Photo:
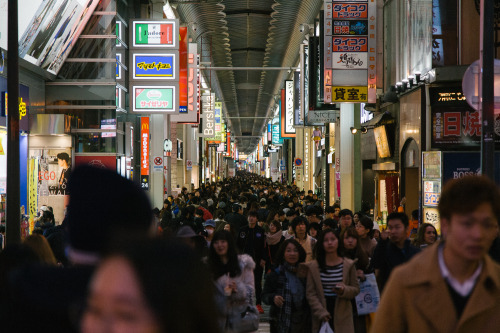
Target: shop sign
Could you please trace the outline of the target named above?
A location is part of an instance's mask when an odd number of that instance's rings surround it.
[[[142,188],[147,189],[149,188],[149,163],[150,145],[149,138],[150,134],[149,127],[149,117],[141,117],[141,159],[140,157],[141,163],[141,184]]]
[[[437,151],[432,151],[428,152],[422,152],[423,162],[423,178],[430,178],[441,179],[441,152]]]
[[[439,198],[441,191],[441,182],[440,180],[434,181],[429,180],[425,180],[424,183],[424,200],[423,205],[426,206],[437,206],[439,202]]]
[[[368,20],[329,20],[327,24],[332,24],[333,34],[336,35],[367,35],[368,27]]]
[[[215,93],[209,93],[201,95],[202,111],[203,118],[202,125],[202,133],[199,134],[200,137],[206,138],[212,141],[215,135],[215,110],[214,112],[215,104]]]
[[[193,43],[189,43],[189,53],[187,59],[187,112],[172,116],[171,119],[172,122],[182,123],[199,124],[199,110],[198,97],[199,93],[198,84],[197,56],[196,54],[197,50],[197,44]]]
[[[423,210],[422,223],[429,223],[433,225],[437,230],[439,235],[440,231],[440,220],[439,213],[437,208],[423,207]]]
[[[458,106],[467,107],[468,105],[466,101],[466,97],[463,92],[461,87],[440,87],[434,88],[429,89],[430,102],[431,106],[443,105],[452,106]]]
[[[310,110],[308,113],[307,118],[308,123],[335,123],[338,117],[340,116],[339,111],[314,111]]]
[[[178,20],[163,20],[161,21],[133,21],[133,40],[132,47],[168,48],[176,48],[177,46],[176,40],[178,36]]]
[[[174,97],[175,99],[176,90],[174,86],[133,86],[133,111],[138,112],[174,112],[175,108]]]
[[[347,37],[335,36],[332,40],[332,52],[368,52],[368,41],[367,37]]]
[[[122,45],[120,41],[121,40],[123,40],[122,27],[122,22],[118,20],[116,22],[116,47],[121,47]]]
[[[272,129],[272,141],[271,139],[272,144],[277,145],[282,145],[283,143],[283,139],[280,135],[280,125],[273,122]]]
[[[285,83],[285,134],[295,134],[296,132],[294,125],[294,102],[293,104],[294,98],[294,85],[292,80],[286,80]]]
[[[116,78],[117,80],[121,80],[122,78],[122,69],[120,65],[120,64],[122,60],[122,55],[121,53],[117,53],[116,56]]]
[[[188,33],[187,31],[187,27],[180,27],[179,30],[179,85],[179,113],[187,113],[187,93],[188,95],[187,86],[187,82],[188,60],[187,62],[188,54],[188,42],[187,37]]]
[[[175,80],[176,78],[175,72],[176,60],[176,54],[139,54],[135,53],[133,56],[134,67],[133,74],[133,79],[170,79]]]
[[[337,102],[367,102],[367,98],[368,88],[365,86],[332,86],[332,101]]]
[[[367,18],[368,12],[368,3],[346,3],[334,2],[332,6],[332,18]]]
[[[448,148],[452,149],[472,147],[480,147],[482,129],[481,120],[481,116],[479,112],[474,110],[468,106],[454,108],[447,106],[434,106],[431,111],[432,121],[432,148]],[[495,131],[494,140],[496,145],[500,145],[500,126],[495,125]],[[499,123],[500,115],[495,115],[495,124]]]
[[[481,161],[479,152],[443,152],[443,182],[448,181],[446,180],[462,178],[466,176],[475,175],[481,175]]]
[[[367,60],[368,56],[367,53],[332,53],[332,69],[367,69],[367,64],[368,64]]]
[[[214,126],[215,134],[215,141],[222,141],[222,131],[221,118],[222,106],[222,102],[215,102],[215,107],[214,111],[215,111],[214,115],[215,127]]]

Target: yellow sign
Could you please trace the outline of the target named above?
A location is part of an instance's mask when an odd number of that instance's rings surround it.
[[[2,143],[2,139],[0,136],[0,155],[5,155],[5,154]]]
[[[26,116],[26,103],[24,102],[23,101],[22,97],[19,97],[19,120],[23,119],[21,118],[25,116]],[[7,117],[8,113],[8,95],[9,94],[5,93],[5,114]]]
[[[368,98],[368,86],[331,86],[331,98],[332,102],[353,102],[351,103],[367,102]]]

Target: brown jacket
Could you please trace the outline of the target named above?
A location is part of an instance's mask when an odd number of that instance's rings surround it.
[[[336,298],[335,311],[333,315],[334,320],[335,332],[348,333],[354,333],[352,306],[351,300],[358,294],[360,290],[355,268],[354,261],[344,257],[343,276],[343,282],[345,285],[344,293]],[[312,316],[312,332],[317,333],[320,328],[322,323],[321,318],[328,314],[325,298],[320,276],[320,270],[317,261],[314,260],[306,264],[308,268],[306,288],[306,297],[310,305]]]
[[[487,256],[484,261],[484,265],[475,287],[462,314],[461,318],[457,320],[454,306],[445,281],[440,272],[438,261],[438,243],[423,251],[408,262],[394,269],[383,292],[380,305],[370,333],[393,333],[397,332],[418,333],[426,332],[439,333],[462,333],[479,332],[484,333],[500,331],[500,266]]]

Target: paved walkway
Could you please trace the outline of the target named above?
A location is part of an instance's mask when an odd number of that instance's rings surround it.
[[[265,313],[260,315],[260,321],[258,333],[270,333],[269,320],[269,309],[270,307],[264,304],[262,304],[262,308],[263,308],[265,312],[263,312]]]

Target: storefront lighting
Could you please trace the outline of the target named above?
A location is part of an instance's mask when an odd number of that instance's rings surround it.
[[[351,133],[354,135],[358,133],[359,131],[362,134],[366,134],[368,131],[368,127],[362,126],[362,127],[358,129],[359,128],[350,127]],[[370,126],[369,126],[369,128],[374,128]]]
[[[402,93],[403,91],[403,83],[401,82],[397,82],[396,85],[396,90],[398,93]]]
[[[418,85],[420,83],[421,79],[421,72],[418,71],[414,73],[415,75],[415,83]]]
[[[409,86],[409,88],[413,88],[416,84],[415,81],[415,77],[412,75],[411,74],[408,78]]]

